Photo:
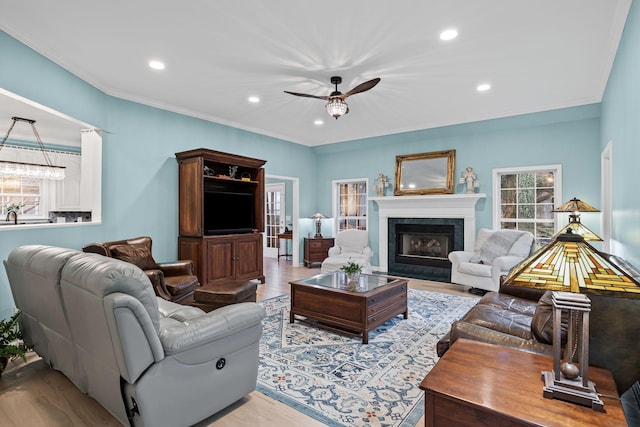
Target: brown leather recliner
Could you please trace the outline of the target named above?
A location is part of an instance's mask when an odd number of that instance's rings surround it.
[[[197,276],[193,272],[193,262],[189,260],[182,260],[174,262],[156,263],[152,256],[152,241],[150,237],[144,236],[130,239],[108,242],[87,244],[83,248],[83,252],[95,253],[134,264],[144,271],[149,278],[157,295],[164,299],[188,306],[193,303],[195,289],[200,286]]]

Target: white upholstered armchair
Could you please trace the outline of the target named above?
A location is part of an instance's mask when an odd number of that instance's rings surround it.
[[[371,273],[371,269],[370,260],[373,253],[369,245],[368,236],[368,232],[364,230],[359,230],[351,229],[338,232],[336,236],[334,246],[329,249],[327,258],[322,262],[321,272],[325,273],[338,270],[343,265],[351,261],[357,263],[363,267],[362,273]]]
[[[516,265],[533,253],[535,246],[534,236],[530,232],[506,229],[499,230],[480,229],[476,238],[474,251],[451,251],[448,257],[452,264],[451,279],[452,283],[460,284],[487,291],[499,291],[500,276],[505,275]]]

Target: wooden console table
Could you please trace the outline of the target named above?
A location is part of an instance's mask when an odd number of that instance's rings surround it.
[[[287,257],[292,256],[292,255],[289,250],[289,244],[290,240],[292,243],[293,236],[292,232],[284,232],[286,233],[281,233],[277,235],[277,241],[278,259],[278,263],[281,256],[282,257]],[[285,253],[281,255],[280,246],[280,242],[281,240],[285,240]]]
[[[612,376],[609,371],[593,367],[589,367],[589,379],[594,381],[604,403],[605,414],[584,406],[558,400],[544,398],[541,371],[550,370],[553,364],[552,358],[522,351],[465,339],[458,339],[437,363],[419,385],[425,392],[425,426],[608,426],[627,426]]]

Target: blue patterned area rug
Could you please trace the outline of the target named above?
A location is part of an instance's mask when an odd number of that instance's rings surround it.
[[[409,289],[409,318],[405,321],[401,314],[369,333],[369,344],[362,344],[361,339],[341,335],[296,322],[289,324],[290,301],[288,294],[261,302],[268,314],[264,322],[264,331],[260,344],[260,359],[257,390],[329,426],[383,426],[414,427],[424,412],[423,392],[417,387],[437,361],[436,343],[449,330],[451,323],[461,317],[477,302],[478,298]]]

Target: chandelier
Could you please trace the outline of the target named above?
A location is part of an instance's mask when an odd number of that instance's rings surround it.
[[[335,97],[333,98],[329,98],[328,102],[326,105],[326,109],[329,114],[337,120],[341,116],[349,112],[348,105],[344,100],[339,97]]]
[[[26,163],[0,160],[0,176],[6,176],[26,178],[46,179],[53,180],[63,180],[65,177],[65,167],[61,166],[54,166],[45,150],[44,146],[38,133],[35,126],[35,120],[18,117],[13,116],[12,123],[5,136],[0,144],[1,151],[11,132],[18,121],[29,123],[31,126],[39,146],[39,148],[45,160],[45,164]]]

